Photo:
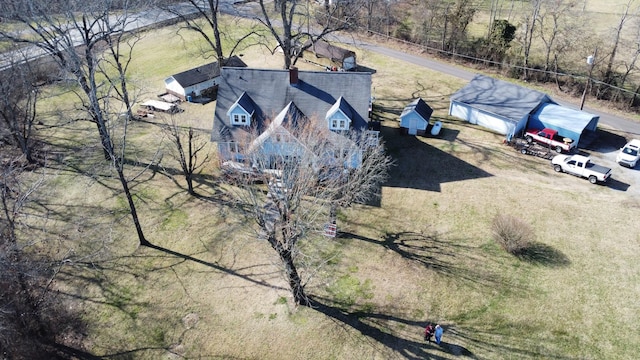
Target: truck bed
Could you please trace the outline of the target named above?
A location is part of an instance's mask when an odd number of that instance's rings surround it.
[[[611,168],[607,168],[607,167],[589,162],[586,166],[585,168],[590,170],[596,172],[600,173],[605,174],[611,171]]]

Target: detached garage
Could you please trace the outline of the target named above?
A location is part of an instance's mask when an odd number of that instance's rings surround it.
[[[542,103],[553,103],[550,97],[543,93],[483,75],[476,75],[467,85],[452,95],[450,99],[449,115],[457,117],[507,136],[509,138],[525,130],[530,116]]]
[[[543,104],[534,112],[530,118],[528,127],[537,129],[550,128],[558,131],[559,136],[573,139],[580,147],[587,146],[586,142],[590,141],[595,135],[599,119],[600,117],[583,111],[572,109],[551,103]]]
[[[510,83],[482,75],[476,75],[467,85],[452,95],[450,99],[449,115],[463,119],[471,123],[482,126],[504,135],[509,139],[515,136],[521,136],[526,129],[535,129],[550,128],[556,130],[560,136],[573,139],[580,146],[584,146],[595,137],[599,117],[586,112],[565,107],[557,104],[546,94]]]

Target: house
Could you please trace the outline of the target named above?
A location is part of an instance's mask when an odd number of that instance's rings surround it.
[[[168,77],[164,80],[165,84],[165,88],[167,93],[176,97],[183,101],[189,101],[201,96],[208,97],[213,97],[216,88],[219,83],[220,67],[218,62],[212,62]],[[238,56],[234,56],[224,61],[224,66],[235,67],[245,67],[247,66]]]
[[[433,109],[427,105],[422,98],[417,98],[406,106],[403,110],[400,116],[400,128],[410,135],[424,135],[428,126],[430,118],[433,112]]]
[[[333,69],[340,69],[349,71],[356,69],[356,56],[355,52],[331,44],[323,40],[319,40],[313,43],[309,40],[304,44],[302,48],[306,49],[303,54],[303,58],[312,62],[317,62],[320,64]]]
[[[214,118],[211,140],[218,143],[220,161],[246,161],[246,154],[258,149],[264,153],[296,157],[300,149],[294,146],[296,133],[290,130],[296,127],[298,123],[311,122],[332,131],[331,141],[338,147],[345,147],[345,134],[354,131],[368,131],[369,121],[368,117],[369,103],[371,96],[371,74],[367,73],[314,71],[300,71],[295,67],[288,70],[241,68],[223,68],[220,79],[220,85]],[[248,149],[243,147],[243,142],[253,132],[259,135],[252,141]],[[358,166],[358,154],[353,154],[346,166]],[[369,135],[377,139],[378,131],[370,131]]]
[[[501,80],[478,74],[465,86],[451,96],[450,100],[449,115],[454,116],[484,127],[501,134],[506,135],[507,139],[523,134],[527,128],[540,128],[547,127],[557,130],[560,136],[570,138],[579,143],[582,138],[592,138],[596,130],[599,117],[585,112],[568,108],[558,104],[544,93]]]

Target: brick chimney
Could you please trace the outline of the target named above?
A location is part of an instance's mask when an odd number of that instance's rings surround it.
[[[298,68],[294,66],[291,66],[289,70],[289,73],[290,85],[295,86],[297,85],[298,81]]]

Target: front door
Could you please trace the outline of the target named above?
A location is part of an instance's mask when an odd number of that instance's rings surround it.
[[[416,135],[417,133],[417,126],[418,122],[417,119],[411,117],[408,130],[408,134],[411,135]]]

